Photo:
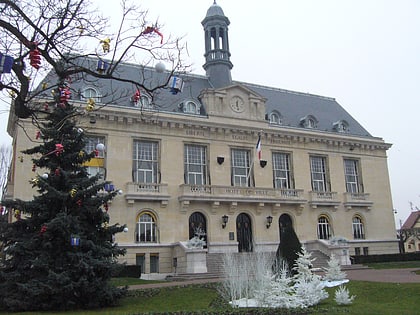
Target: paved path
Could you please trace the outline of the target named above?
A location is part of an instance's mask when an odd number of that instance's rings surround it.
[[[420,276],[413,271],[419,270],[419,268],[405,268],[403,269],[365,269],[343,270],[346,272],[348,279],[353,280],[380,282],[403,283],[420,283]]]
[[[420,269],[416,268],[406,268],[404,269],[360,269],[344,270],[346,273],[349,280],[371,281],[376,282],[407,283],[420,283],[420,276],[413,272]],[[157,288],[195,284],[215,282],[221,282],[223,279],[212,278],[210,279],[202,279],[183,281],[173,281],[158,283],[139,285],[133,285],[128,288],[131,290],[153,288]]]

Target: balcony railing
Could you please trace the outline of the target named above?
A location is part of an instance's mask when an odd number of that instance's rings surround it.
[[[367,193],[344,193],[344,205],[349,209],[354,206],[355,207],[367,207],[369,210],[373,203],[370,199],[370,195]]]
[[[201,201],[238,202],[272,203],[278,203],[301,204],[307,202],[302,198],[303,190],[295,189],[281,189],[267,188],[247,187],[203,185],[190,185],[184,184],[180,186],[180,192],[179,201],[188,201],[197,200]]]
[[[310,199],[309,203],[315,208],[318,206],[332,206],[337,207],[340,203],[340,202],[337,198],[337,192],[323,191],[311,191],[310,193],[309,191]]]
[[[168,193],[168,188],[167,184],[147,183],[139,183],[134,182],[126,184],[126,191],[125,196],[126,200],[132,200],[130,201],[138,200],[167,201],[170,197]]]

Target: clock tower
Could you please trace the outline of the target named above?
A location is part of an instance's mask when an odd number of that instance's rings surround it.
[[[233,65],[230,60],[230,56],[228,36],[228,26],[230,23],[229,19],[225,16],[221,7],[214,1],[213,5],[208,10],[206,16],[202,22],[205,34],[205,63],[202,67],[206,70],[206,74],[211,85],[215,88],[225,87],[232,83],[231,72]]]

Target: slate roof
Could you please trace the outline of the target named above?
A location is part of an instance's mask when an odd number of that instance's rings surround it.
[[[320,131],[337,133],[333,125],[339,121],[344,121],[348,128],[344,134],[366,137],[372,137],[366,129],[360,124],[333,98],[286,90],[274,87],[263,86],[245,82],[233,81],[232,84],[242,85],[266,99],[266,112],[267,120],[271,112],[276,111],[282,118],[282,126],[292,128],[305,128],[301,123],[301,119],[310,115],[314,117],[317,123],[315,129]],[[164,112],[174,112],[183,113],[182,103],[190,100],[202,105],[199,115],[207,116],[205,105],[198,98],[202,90],[213,88],[208,77],[188,73],[180,75],[184,82],[183,91],[175,95],[171,93],[169,89],[159,90],[154,93],[152,102],[156,105],[156,110]],[[84,77],[79,80],[72,78],[73,99],[81,99],[80,95],[86,87],[95,87],[101,95],[101,102],[113,106],[134,107],[131,97],[136,91],[136,87],[128,83]],[[122,78],[131,78],[143,83],[147,86],[152,87],[158,83],[162,84],[168,77],[168,72],[158,73],[154,68],[125,63],[119,64],[118,75]],[[218,17],[227,19],[224,14],[222,9],[215,1],[207,11],[206,20]],[[96,70],[98,60],[90,57],[81,57],[78,62],[91,69]],[[44,81],[56,82],[50,74]]]
[[[341,120],[347,121],[348,127],[346,134],[367,137],[371,137],[368,131],[360,124],[333,98],[287,90],[238,81],[234,81],[233,84],[243,85],[266,99],[266,111],[267,115],[274,111],[278,112],[282,117],[282,126],[294,128],[304,128],[300,123],[302,118],[309,115],[314,116],[318,122],[315,129],[320,131],[335,132],[333,124]],[[153,101],[160,112],[183,112],[179,105],[184,101],[191,100],[201,105],[198,96],[203,89],[211,89],[212,87],[207,77],[202,75],[188,74],[180,75],[184,82],[183,91],[175,95],[171,94],[169,88],[155,92]],[[135,86],[125,83],[107,80],[101,80],[85,78],[81,81],[73,78],[71,86],[73,93],[72,98],[78,100],[84,88],[89,87],[95,87],[101,94],[103,103],[111,102],[112,98],[116,98],[116,94],[120,95],[117,102],[111,106],[133,107],[130,97],[136,90]],[[154,68],[140,66],[131,64],[121,64],[118,75],[122,77],[139,78],[144,76],[146,85],[152,86],[158,82],[163,83],[168,76],[168,72],[157,73]],[[97,59],[85,58],[83,64],[95,70],[97,63]],[[204,104],[199,115],[207,116]],[[44,81],[56,82],[51,74]]]
[[[225,16],[223,11],[221,7],[215,2],[211,5],[207,11],[206,17],[219,16]]]
[[[410,229],[414,227],[420,218],[420,211],[412,211],[409,216],[404,223],[401,228],[402,229]]]

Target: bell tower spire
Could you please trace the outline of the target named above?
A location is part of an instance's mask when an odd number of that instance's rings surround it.
[[[231,71],[233,65],[230,60],[230,56],[228,34],[228,26],[230,23],[229,19],[225,16],[221,7],[214,1],[213,5],[208,10],[206,16],[202,22],[205,34],[205,63],[203,66],[211,84],[216,88],[224,87],[232,84]]]

